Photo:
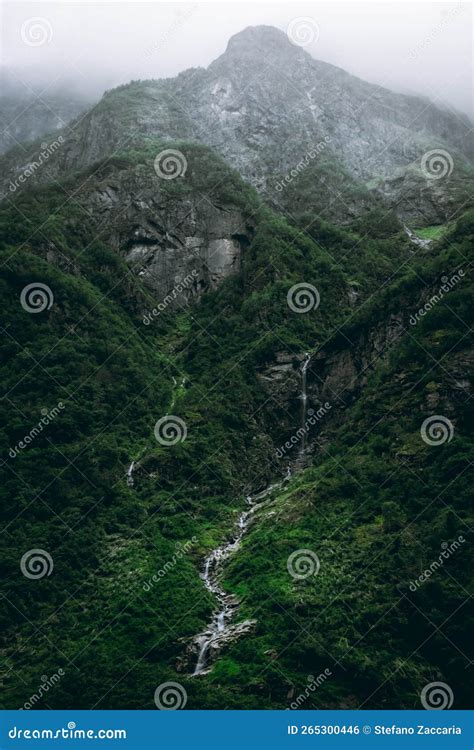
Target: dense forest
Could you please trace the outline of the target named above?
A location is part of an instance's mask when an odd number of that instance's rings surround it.
[[[466,379],[472,311],[468,273],[474,238],[474,215],[469,212],[433,232],[430,245],[414,247],[396,216],[377,206],[345,227],[336,227],[307,211],[291,217],[276,213],[208,148],[181,141],[171,145],[187,154],[187,180],[161,181],[157,189],[166,205],[205,198],[214,204],[237,207],[253,230],[238,271],[190,304],[167,309],[145,326],[142,318],[156,303],[139,273],[108,245],[108,232],[85,220],[90,195],[112,181],[146,182],[161,142],[149,142],[48,188],[33,187],[3,204],[0,211],[4,350],[2,550],[5,607],[2,613],[3,707],[20,708],[51,675],[62,675],[44,694],[36,708],[154,708],[154,689],[170,680],[185,687],[188,708],[285,708],[304,694],[303,707],[417,708],[424,685],[439,679],[453,687],[456,708],[468,706],[467,669],[472,613],[468,596],[470,507],[468,467],[472,460],[471,405]],[[222,585],[239,599],[236,621],[255,620],[253,629],[222,650],[209,672],[194,678],[191,639],[209,623],[216,602],[199,577],[206,554],[230,534],[247,496],[284,477],[290,461],[292,476],[275,490],[226,567]],[[309,351],[308,390],[313,410],[329,400],[331,409],[309,433],[309,453],[299,465],[295,451],[279,460],[277,449],[300,425],[300,403],[266,388],[264,375],[282,352],[288,353],[298,383],[302,355]],[[306,314],[295,313],[287,303],[288,290],[303,280],[318,289],[320,303]],[[186,438],[163,445],[154,436],[156,422],[171,412],[186,424]],[[319,559],[319,574],[298,578],[289,575],[287,561],[296,550],[311,550]],[[23,553],[43,549],[51,558],[47,576],[26,576],[19,565]],[[34,280],[47,286],[50,296],[38,315],[22,306],[22,290]],[[453,430],[448,440],[426,442],[419,430],[430,415],[442,415]],[[410,319],[454,273],[458,281],[412,326]],[[442,552],[461,539],[441,567],[423,585],[413,584]],[[334,362],[329,396],[320,395],[325,365]],[[348,357],[357,363],[349,384],[345,373]],[[24,439],[46,414],[51,415],[29,441]],[[126,472],[134,460],[133,481]],[[307,687],[322,674],[316,689]]]

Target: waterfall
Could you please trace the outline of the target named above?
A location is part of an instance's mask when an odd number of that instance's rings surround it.
[[[127,475],[127,484],[129,487],[133,487],[134,485],[133,473],[135,462],[136,461],[132,461],[130,465],[127,470],[126,477]]]
[[[423,239],[417,236],[407,225],[403,224],[403,228],[405,233],[413,244],[422,247],[429,247],[431,240]]]
[[[307,406],[307,376],[306,374],[308,366],[311,360],[311,356],[307,351],[301,369],[301,400],[302,404],[301,409],[301,427],[302,431],[299,455],[300,457],[304,456],[306,449],[307,430],[306,426]]]
[[[223,563],[239,549],[242,539],[246,533],[253,515],[264,503],[267,496],[275,489],[281,486],[281,481],[269,486],[253,497],[247,496],[247,501],[251,508],[243,512],[239,516],[234,533],[230,541],[211,551],[205,561],[203,572],[201,576],[207,589],[216,597],[219,607],[206,631],[195,637],[194,642],[199,648],[196,664],[192,675],[197,676],[207,673],[210,668],[210,663],[213,657],[231,635],[233,627],[230,622],[238,606],[238,601],[234,596],[224,591],[220,584]]]
[[[176,378],[172,375],[173,386],[170,403],[168,409],[168,414],[173,409],[176,399],[176,390],[178,387],[183,389],[186,382],[186,377],[184,376],[180,379],[179,385]],[[134,482],[133,473],[136,467],[136,462],[140,457],[142,452],[138,455],[136,460],[132,460],[126,471],[126,482],[129,487],[134,487]]]
[[[194,669],[193,676],[203,675],[210,671],[212,662],[224,644],[235,638],[235,629],[240,627],[230,624],[238,605],[238,600],[232,595],[225,592],[220,583],[222,568],[228,558],[238,550],[242,540],[248,529],[254,513],[258,510],[267,502],[266,498],[276,489],[281,487],[283,483],[290,480],[292,476],[292,467],[288,464],[285,477],[281,481],[271,484],[262,491],[252,496],[247,493],[245,500],[249,508],[240,514],[231,539],[210,552],[204,563],[203,571],[201,576],[206,587],[216,598],[218,607],[211,622],[205,631],[194,637],[193,644],[197,651],[197,657]],[[299,455],[301,463],[306,450],[306,433],[307,401],[306,374],[311,358],[310,353],[305,353],[301,368],[301,424],[302,432]]]

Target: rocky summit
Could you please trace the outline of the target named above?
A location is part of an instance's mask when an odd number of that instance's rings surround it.
[[[474,236],[471,122],[420,97],[391,92],[314,58],[281,30],[259,25],[237,33],[213,64],[161,80],[136,81],[114,88],[80,114],[80,102],[53,106],[53,118],[36,99],[27,128],[19,114],[20,94],[13,89],[4,118],[8,132],[1,164],[0,236],[3,358],[0,441],[2,462],[2,706],[3,708],[161,709],[161,690],[172,684],[188,709],[430,709],[429,687],[442,684],[448,707],[469,708],[473,613],[469,599],[472,515],[470,469],[474,456],[472,433],[472,260]]]
[[[107,93],[75,127],[64,131],[65,143],[33,177],[42,182],[89,166],[101,159],[156,137],[166,141],[187,140],[209,146],[220,155],[275,206],[290,213],[297,209],[292,191],[281,188],[305,164],[305,179],[312,182],[310,198],[321,218],[347,222],[364,212],[379,198],[405,218],[428,224],[455,216],[457,205],[466,203],[473,180],[465,173],[474,156],[472,125],[466,117],[437,107],[425,99],[399,94],[361,80],[332,65],[313,59],[308,52],[292,43],[284,32],[269,26],[249,27],[231,38],[224,54],[208,67],[188,70],[172,79],[131,82]],[[17,162],[7,156],[2,164],[4,194],[28,160],[35,161],[35,148]],[[441,148],[450,154],[433,163],[434,154],[423,164],[423,156]],[[432,177],[440,175],[439,170],[450,179],[441,185]]]

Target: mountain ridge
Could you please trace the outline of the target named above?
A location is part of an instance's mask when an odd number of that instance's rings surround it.
[[[173,78],[126,84],[110,91],[81,120],[64,145],[32,179],[42,182],[60,178],[62,174],[89,166],[99,159],[134,143],[138,145],[152,136],[168,140],[193,140],[213,148],[272,204],[291,214],[293,208],[285,192],[278,193],[278,184],[319,142],[324,144],[323,152],[308,162],[316,184],[312,197],[322,218],[348,222],[366,210],[355,194],[366,191],[366,201],[385,200],[397,210],[399,194],[396,173],[405,170],[432,149],[448,147],[457,166],[449,176],[453,188],[471,160],[473,151],[468,135],[469,124],[421,99],[392,92],[364,81],[330,64],[315,60],[303,49],[293,44],[281,30],[264,26],[244,29],[230,39],[225,52],[205,69],[190,69]],[[420,175],[413,193],[415,206],[417,189],[427,192],[434,207],[424,222],[425,203],[417,207],[421,223],[436,223],[437,213],[442,223],[447,219],[436,193],[431,175]],[[7,156],[2,160],[6,176],[4,188],[17,176],[20,166]],[[331,191],[335,197],[334,205],[322,195]],[[385,189],[385,182],[395,179],[390,190]],[[444,180],[445,192],[450,192],[449,180]],[[402,218],[412,218],[402,209]],[[260,62],[255,76],[255,60]],[[262,47],[267,57],[262,60]]]

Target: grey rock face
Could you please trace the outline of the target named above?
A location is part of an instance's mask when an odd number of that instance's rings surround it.
[[[407,314],[391,314],[376,327],[363,331],[351,347],[346,340],[332,349],[321,349],[312,355],[307,371],[308,414],[313,416],[308,422],[308,443],[311,451],[324,444],[327,432],[344,420],[344,410],[355,401],[366,384],[371,372],[378,363],[386,362],[392,346],[405,334],[405,326],[409,326]],[[278,410],[278,427],[275,431],[276,440],[283,446],[296,433],[295,425],[299,426],[301,380],[300,365],[303,355],[296,355],[289,352],[280,352],[275,363],[268,366],[258,377],[264,389],[271,397],[272,411]],[[297,460],[298,442],[293,449],[287,452],[281,457],[277,454],[278,461]]]
[[[449,193],[450,186],[444,182],[428,182],[421,198],[410,189],[410,201],[400,202],[400,189],[406,189],[406,184],[390,183],[397,169],[402,170],[435,147],[447,149],[460,164],[472,158],[472,143],[469,139],[470,123],[466,118],[441,110],[424,99],[395,93],[363,81],[334,66],[315,60],[304,50],[292,44],[283,32],[271,27],[261,26],[249,28],[232,37],[225,53],[205,69],[188,70],[173,79],[133,83],[107,93],[99,104],[77,126],[65,145],[48,163],[48,175],[57,176],[73,169],[82,169],[118,149],[124,149],[151,137],[173,140],[191,140],[210,146],[283,212],[292,210],[291,188],[306,177],[312,187],[306,208],[328,220],[347,221],[373,200],[374,194],[387,197],[404,218],[411,218],[420,200],[422,214],[430,202],[438,205],[443,199],[430,199],[433,192]],[[427,221],[439,218],[438,211],[427,210]],[[45,170],[34,179],[50,179]],[[364,188],[366,184],[374,190],[373,196]]]
[[[463,163],[458,159],[453,160],[452,172],[439,179],[426,176],[420,169],[413,165],[396,171],[394,175],[381,180],[376,189],[383,197],[385,204],[394,209],[404,220],[413,222],[419,226],[444,223],[455,217],[459,208],[466,209],[472,202],[473,180],[467,171]]]
[[[77,197],[109,245],[125,259],[151,291],[157,303],[171,309],[187,304],[190,300],[198,298],[206,290],[216,288],[221,281],[239,270],[242,250],[251,240],[253,226],[234,205],[214,205],[208,197],[205,201],[198,195],[178,200],[169,196],[163,189],[161,180],[153,174],[122,171],[94,184]]]

